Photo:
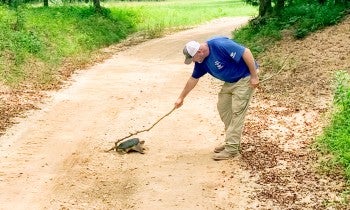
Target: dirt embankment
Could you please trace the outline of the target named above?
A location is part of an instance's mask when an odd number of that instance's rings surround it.
[[[318,32],[302,40],[293,40],[290,36],[286,36],[282,41],[262,55],[260,59],[263,63],[263,79],[275,74],[285,60],[286,67],[277,75],[262,83],[258,91],[247,119],[245,132],[246,140],[244,140],[241,166],[253,171],[258,183],[263,187],[259,189],[257,195],[259,200],[273,205],[291,209],[324,209],[328,208],[349,209],[342,201],[349,198],[348,194],[343,197],[340,193],[345,187],[341,176],[323,174],[319,175],[316,163],[320,160],[314,150],[313,143],[316,137],[321,134],[322,128],[327,122],[327,115],[331,109],[332,101],[332,94],[331,89],[335,71],[342,70],[350,71],[350,18],[348,17],[340,24]],[[326,160],[327,156],[320,159]]]
[[[337,26],[326,29],[303,40],[296,41],[287,37],[258,59],[262,66],[261,79],[271,76],[288,55],[283,71],[261,84],[256,93],[247,117],[243,140],[241,156],[232,160],[216,162],[211,160],[212,148],[223,140],[223,127],[216,110],[216,95],[221,83],[210,77],[204,77],[187,98],[183,107],[170,115],[149,132],[143,133],[137,136],[146,141],[147,150],[145,155],[134,153],[122,156],[102,151],[113,146],[114,140],[127,135],[131,132],[147,128],[161,116],[171,110],[191,71],[191,67],[183,64],[181,50],[184,43],[191,39],[202,41],[213,35],[222,34],[229,36],[233,29],[247,22],[247,18],[223,18],[192,29],[145,42],[117,53],[111,58],[73,76],[70,85],[45,97],[45,103],[38,105],[39,110],[29,113],[27,118],[19,119],[17,124],[9,128],[0,140],[0,209],[109,209],[326,209],[328,204],[339,209],[348,208],[340,202],[344,183],[340,176],[331,176],[317,174],[315,166],[317,159],[311,145],[315,137],[320,134],[325,121],[325,116],[331,105],[331,80],[333,71],[341,69],[349,70],[350,17]],[[28,99],[16,97],[20,104],[29,104],[32,99],[41,96],[28,92]],[[14,94],[12,100],[17,100]]]

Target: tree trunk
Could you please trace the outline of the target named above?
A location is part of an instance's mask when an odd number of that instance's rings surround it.
[[[285,0],[277,0],[276,5],[276,7],[274,7],[280,11],[281,10],[283,10],[285,4]]]
[[[44,0],[44,7],[48,7],[48,0]]]
[[[272,9],[271,2],[271,0],[259,0],[260,4],[259,9],[259,17],[263,17],[266,16],[271,13]]]
[[[274,13],[277,15],[281,14],[281,12],[284,8],[285,2],[285,0],[277,0],[276,4],[274,8]]]
[[[96,12],[101,12],[102,9],[100,4],[100,0],[93,0],[94,7]]]

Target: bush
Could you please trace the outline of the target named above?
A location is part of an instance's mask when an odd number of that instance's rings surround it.
[[[330,4],[322,5],[316,3],[312,4],[303,4],[293,5],[288,7],[282,12],[281,17],[281,28],[283,29],[290,28],[294,29],[294,36],[297,38],[303,38],[312,32],[323,28],[327,26],[333,25],[341,21],[345,14],[346,7],[343,5],[334,5]]]
[[[269,46],[280,39],[282,30],[289,30],[293,31],[294,37],[300,39],[305,37],[312,32],[334,24],[339,23],[348,12],[350,4],[335,5],[334,3],[329,3],[322,5],[318,4],[317,1],[309,1],[309,3],[302,1],[297,1],[292,4],[287,5],[284,10],[278,13],[278,15],[261,18],[257,18],[251,21],[250,24],[241,30],[234,33],[235,39],[242,43],[246,43],[255,53],[259,53],[265,50]],[[266,37],[270,37],[267,40]]]

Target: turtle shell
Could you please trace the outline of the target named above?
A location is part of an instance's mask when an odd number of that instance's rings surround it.
[[[133,147],[134,146],[135,146],[140,143],[140,142],[139,138],[134,138],[127,140],[121,143],[117,146],[117,149],[125,150]]]

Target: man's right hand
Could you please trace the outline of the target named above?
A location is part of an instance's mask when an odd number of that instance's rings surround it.
[[[178,98],[176,102],[175,103],[175,108],[178,108],[182,106],[183,105],[183,101],[185,101],[181,98]]]
[[[188,80],[182,92],[179,97],[175,103],[175,108],[178,108],[182,106],[183,104],[184,99],[188,94],[196,85],[198,83],[199,79],[196,79],[191,76]]]

